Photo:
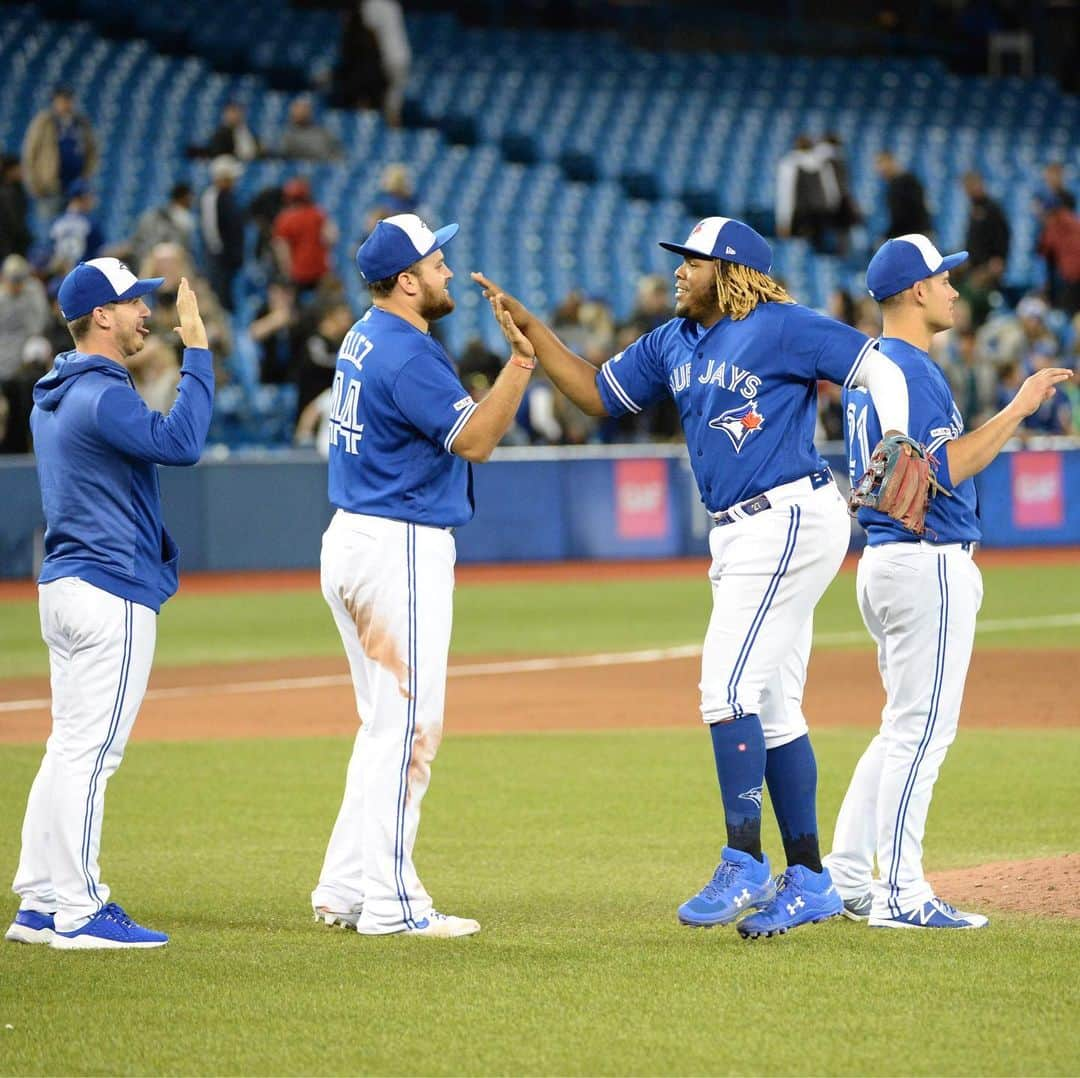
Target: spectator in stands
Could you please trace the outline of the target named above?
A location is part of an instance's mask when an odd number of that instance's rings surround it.
[[[59,85],[54,89],[50,107],[39,112],[33,119],[25,135],[22,152],[24,178],[30,192],[39,202],[39,212],[44,220],[50,220],[62,210],[73,182],[89,180],[97,169],[98,151],[92,124],[86,116],[76,110],[73,90],[68,85]]]
[[[1062,204],[1048,210],[1044,213],[1041,233],[1038,242],[1038,250],[1053,267],[1051,302],[1066,312],[1070,317],[1080,311],[1080,216]]]
[[[343,339],[353,323],[354,317],[347,303],[335,302],[309,315],[299,333],[298,363],[296,381],[298,392],[297,419],[307,404],[332,385],[338,349]]]
[[[1055,338],[1047,323],[1050,311],[1046,302],[1040,295],[1032,294],[1022,298],[1013,314],[1003,314],[988,321],[977,333],[977,347],[980,353],[1000,368],[1011,363],[1025,365],[1029,356],[1040,341]]]
[[[828,133],[816,144],[815,150],[822,162],[823,172],[832,176],[832,185],[826,183],[826,196],[834,188],[837,200],[830,205],[828,224],[838,254],[846,255],[850,246],[850,230],[861,222],[862,216],[851,189],[848,165],[842,141],[836,133]]]
[[[25,256],[29,252],[33,239],[29,223],[29,201],[22,179],[22,166],[20,158],[14,155],[4,154],[0,159],[0,260],[13,253]]]
[[[412,58],[402,7],[400,0],[360,0],[360,11],[362,22],[373,34],[377,43],[381,67],[385,82],[382,104],[383,117],[390,126],[400,126],[402,109]]]
[[[104,236],[92,213],[96,203],[96,196],[86,181],[76,180],[69,187],[69,199],[66,210],[52,224],[49,231],[50,250],[49,273],[53,276],[63,276],[80,262],[96,257],[104,251]]]
[[[932,237],[932,227],[921,183],[911,172],[905,171],[892,153],[886,149],[875,156],[875,169],[886,185],[886,201],[889,216],[886,239],[913,233],[920,233]]]
[[[1071,210],[1076,210],[1077,206],[1075,195],[1065,186],[1064,177],[1064,165],[1060,162],[1051,162],[1044,167],[1043,176],[1043,185],[1037,192],[1035,198],[1037,211],[1040,215],[1051,209],[1061,206]]]
[[[379,221],[391,216],[404,213],[416,213],[421,216],[410,173],[407,167],[400,163],[392,163],[387,166],[382,173],[380,189],[376,197],[376,201],[366,217],[366,234],[370,233]]]
[[[178,182],[172,188],[166,203],[147,209],[139,218],[131,243],[131,259],[137,263],[143,261],[154,247],[163,243],[176,244],[191,253],[195,234],[194,193],[190,185],[184,182]]]
[[[967,171],[963,178],[963,186],[969,201],[969,215],[965,246],[969,253],[968,273],[977,274],[991,287],[999,285],[1008,259],[1010,240],[1010,227],[1000,204],[987,194],[982,175],[976,171]]]
[[[315,122],[313,102],[309,95],[301,95],[294,99],[289,108],[288,123],[283,132],[280,145],[280,154],[285,157],[324,161],[337,159],[343,156],[341,144],[332,133]]]
[[[359,0],[344,3],[338,61],[329,74],[331,105],[347,109],[370,109],[381,111],[387,87],[386,77],[383,71],[379,45],[374,33],[364,22]]]
[[[31,392],[35,377],[40,373],[36,370],[27,371],[25,363],[27,344],[44,333],[48,324],[48,304],[42,284],[33,277],[26,259],[18,254],[9,254],[0,266],[0,392],[6,401],[8,417],[4,439],[0,446],[0,452],[11,453],[26,452],[28,447],[28,417],[32,405]]]
[[[320,206],[313,201],[308,180],[299,177],[289,180],[283,187],[284,207],[275,219],[273,227],[273,247],[279,272],[292,283],[301,299],[309,299],[314,291],[330,271],[330,253],[338,238],[337,228]]]
[[[633,328],[637,336],[641,336],[669,320],[672,315],[672,295],[669,281],[661,274],[649,274],[639,278],[636,285],[636,296],[635,305],[624,325]]]
[[[795,141],[793,149],[781,158],[778,166],[776,182],[776,229],[779,236],[785,238],[793,236],[808,239],[817,251],[825,250],[828,225],[833,213],[841,198],[832,168],[826,169],[822,156],[815,151],[813,139],[806,135],[799,135]]]
[[[140,275],[164,278],[162,286],[154,292],[150,303],[151,313],[147,323],[152,333],[167,342],[172,341],[172,331],[179,323],[176,311],[176,301],[181,277],[186,277],[192,290],[195,294],[216,364],[222,364],[232,353],[232,338],[226,314],[210,283],[195,273],[192,264],[190,254],[177,244],[164,243],[153,248],[147,258],[140,266]],[[223,380],[220,366],[218,379]]]
[[[261,146],[247,124],[245,107],[237,101],[228,101],[222,110],[221,123],[211,136],[205,148],[205,155],[214,158],[226,155],[234,158],[241,162],[250,162],[261,155]]]
[[[295,357],[297,353],[296,331],[299,318],[295,290],[290,283],[273,280],[268,287],[266,300],[248,329],[248,333],[255,345],[258,353],[260,382],[267,384],[284,384],[295,380]]]
[[[235,184],[244,168],[232,155],[223,155],[213,159],[210,165],[211,184],[205,188],[200,197],[200,225],[208,275],[211,287],[223,306],[231,312],[234,308],[234,281],[244,262],[244,212],[235,193]]]

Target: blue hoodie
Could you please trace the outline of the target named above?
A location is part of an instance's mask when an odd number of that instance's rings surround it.
[[[207,349],[187,348],[184,353],[178,397],[167,417],[149,409],[137,394],[126,368],[109,358],[72,351],[57,356],[53,369],[35,384],[30,419],[46,525],[45,557],[38,583],[76,576],[110,593],[158,611],[177,588],[178,547],[163,526],[156,464],[193,465],[200,457],[211,419],[214,381],[212,357]]]

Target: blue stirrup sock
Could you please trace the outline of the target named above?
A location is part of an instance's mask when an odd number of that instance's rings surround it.
[[[760,721],[757,715],[744,715],[734,719],[709,724],[718,778],[724,806],[728,846],[762,860],[761,839],[761,807],[766,761],[766,748]]]
[[[765,776],[770,797],[780,830],[788,865],[802,865],[814,872],[822,871],[816,812],[817,770],[816,760],[808,735],[804,735],[791,742],[767,750]]]

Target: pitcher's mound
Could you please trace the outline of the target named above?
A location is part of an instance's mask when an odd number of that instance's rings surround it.
[[[971,868],[932,873],[928,878],[940,897],[961,909],[988,914],[999,911],[1079,918],[1080,910],[1076,897],[1080,889],[1080,853],[1071,853],[1060,857],[1019,861],[994,862]]]

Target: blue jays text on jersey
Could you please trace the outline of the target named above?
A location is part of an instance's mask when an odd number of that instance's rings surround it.
[[[954,486],[949,472],[947,443],[960,437],[964,430],[963,420],[945,376],[927,353],[905,341],[895,338],[881,338],[880,347],[902,370],[909,388],[909,433],[937,458],[937,479],[952,496],[938,495],[932,498],[926,520],[927,538],[940,543],[971,542],[980,540],[975,482],[971,477]],[[871,452],[882,436],[881,425],[868,393],[860,387],[845,388],[843,398],[845,439],[852,482],[857,482],[866,470]],[[869,509],[859,509],[858,521],[867,530],[867,541],[871,546],[900,541],[915,541],[918,537],[890,517]]]
[[[333,505],[349,512],[385,517],[429,526],[450,527],[466,523],[474,514],[471,465],[452,453],[453,443],[477,407],[461,383],[445,350],[434,338],[394,314],[373,306],[348,332],[338,352],[329,415],[329,497]]]
[[[817,380],[822,379],[849,385],[874,342],[862,333],[797,304],[769,302],[758,305],[743,321],[724,318],[707,329],[685,318],[675,318],[642,337],[604,364],[597,376],[597,386],[609,415],[637,413],[669,392],[678,407],[694,472],[705,507],[715,513],[781,484],[803,478],[826,466],[813,444],[817,413]]]

